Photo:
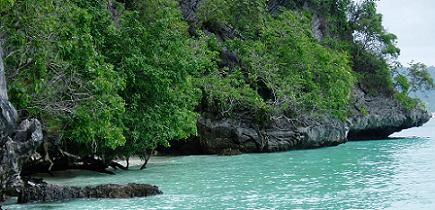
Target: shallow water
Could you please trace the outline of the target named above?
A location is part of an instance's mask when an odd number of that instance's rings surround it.
[[[145,171],[134,170],[123,172],[119,171],[116,176],[79,172],[69,172],[60,178],[49,178],[50,183],[73,185],[89,185],[107,183],[127,183],[132,182],[151,183],[159,186],[165,194],[153,197],[115,200],[80,200],[53,203],[5,206],[11,209],[435,209],[435,119],[422,128],[409,130],[395,135],[396,137],[405,136],[406,138],[377,141],[366,141],[352,142],[334,147],[311,150],[266,154],[246,154],[232,157],[210,156],[155,157]],[[411,138],[407,136],[420,136]]]

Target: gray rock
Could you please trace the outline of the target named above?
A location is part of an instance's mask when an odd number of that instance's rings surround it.
[[[6,100],[6,101],[8,100],[7,87],[6,83],[5,72],[3,58],[3,50],[2,46],[3,44],[3,40],[0,39],[0,98]]]
[[[0,145],[3,145],[7,139],[7,136],[11,135],[14,132],[16,124],[17,118],[17,113],[13,106],[12,106],[8,100],[7,88],[6,83],[5,72],[3,60],[3,47],[2,49],[3,40],[0,39],[0,107],[1,111],[0,116]]]
[[[37,179],[33,179],[29,180],[26,180],[23,188],[20,192],[18,198],[18,203],[41,202],[46,202],[67,200],[85,198],[108,198],[112,199],[119,198],[126,198],[143,197],[162,194],[158,187],[146,184],[136,184],[132,183],[125,185],[107,184],[95,186],[78,187],[68,186],[64,186],[49,184]]]
[[[278,119],[270,123],[271,126],[264,128],[259,128],[256,124],[245,119],[236,120],[227,118],[222,119],[214,118],[207,114],[203,114],[198,121],[199,142],[203,153],[210,154],[221,154],[227,151],[232,150],[243,152],[271,152],[284,151],[293,149],[312,148],[337,145],[346,142],[346,137],[348,130],[344,122],[330,118],[319,119],[306,124],[297,126],[285,119]]]
[[[316,14],[314,14],[312,18],[311,24],[311,28],[314,38],[319,41],[322,41],[324,36],[326,25],[325,21],[320,15]]]
[[[196,25],[198,22],[198,18],[195,13],[195,12],[199,6],[201,0],[179,0],[179,7],[185,20],[191,24],[192,25]]]
[[[369,140],[384,139],[396,132],[398,132],[404,129],[421,126],[425,123],[429,121],[431,117],[429,112],[421,108],[417,108],[410,110],[404,109],[399,102],[392,98],[383,96],[370,96],[364,92],[361,88],[357,87],[353,89],[353,96],[356,100],[351,107],[352,115],[349,119],[349,125],[350,129],[348,137],[349,140]]]
[[[17,113],[15,109],[10,102],[4,99],[0,98],[0,110],[1,108],[0,115],[0,145],[4,145],[8,138],[10,136],[15,132],[17,119],[18,117]]]
[[[198,154],[198,150],[202,154],[225,154],[229,151],[238,151],[246,153],[253,152],[271,152],[284,151],[294,149],[314,148],[326,146],[333,146],[344,143],[348,140],[379,139],[384,139],[393,133],[412,127],[420,126],[429,121],[431,116],[426,110],[419,108],[407,111],[394,99],[384,96],[369,96],[363,92],[360,88],[356,87],[352,92],[353,96],[356,100],[352,104],[351,110],[352,114],[346,123],[328,116],[324,116],[320,118],[304,117],[307,119],[275,119],[266,126],[261,128],[251,119],[240,117],[245,115],[241,114],[237,119],[223,118],[219,118],[210,113],[204,112],[199,119],[197,124],[198,130],[198,137],[193,138],[185,144],[196,145],[191,147],[179,145],[171,151],[177,154]],[[188,148],[192,150],[177,151],[177,149],[185,149]],[[291,123],[295,121],[305,123]]]
[[[42,130],[40,122],[35,119],[30,120],[26,120],[21,123],[13,138],[7,137],[8,140],[3,144],[0,150],[0,176],[1,190],[0,195],[2,198],[5,194],[12,195],[16,195],[21,190],[23,183],[20,176],[22,164],[29,159],[35,152],[42,142]]]

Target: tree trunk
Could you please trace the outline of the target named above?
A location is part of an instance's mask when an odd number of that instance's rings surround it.
[[[80,157],[76,158],[77,156],[69,154],[67,157],[64,151],[64,155],[56,154],[56,158],[52,159],[53,163],[51,168],[49,169],[51,163],[47,161],[42,161],[26,162],[23,167],[21,174],[27,176],[38,173],[51,173],[54,171],[63,171],[71,169],[87,170],[101,173],[110,174],[116,174],[113,172],[106,169],[110,166],[113,167],[118,167],[125,170],[125,167],[115,162],[106,163],[102,160],[96,159],[93,157]]]
[[[129,170],[127,169],[129,168],[122,165],[121,164],[114,161],[112,161],[108,164],[113,168],[116,169],[120,168],[119,169],[125,170]]]
[[[154,151],[155,150],[148,151],[150,150],[145,150],[145,161],[143,165],[141,166],[140,170],[141,170],[145,169],[148,162],[152,155]]]
[[[43,144],[43,148],[45,153],[44,160],[45,161],[49,162],[50,164],[48,168],[48,173],[51,173],[51,170],[54,164],[54,163],[50,157],[49,152],[49,144],[48,142],[44,142]]]

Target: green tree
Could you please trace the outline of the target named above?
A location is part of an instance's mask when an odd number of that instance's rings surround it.
[[[425,64],[417,62],[418,63],[411,62],[409,68],[407,68],[408,72],[410,91],[413,92],[419,91],[430,90],[435,88],[435,84],[431,74],[430,73],[427,66]]]
[[[115,69],[126,77],[126,88],[120,92],[126,103],[126,112],[122,118],[126,128],[125,135],[128,141],[122,150],[126,156],[137,155],[147,160],[154,149],[160,145],[169,146],[171,140],[183,139],[196,134],[196,123],[198,114],[193,111],[197,105],[201,95],[201,91],[194,86],[195,78],[199,76],[201,72],[210,67],[211,63],[208,59],[206,49],[200,41],[189,37],[187,24],[183,20],[175,0],[148,0],[131,2],[135,7],[124,11],[120,19],[119,34],[113,42],[109,42],[104,46],[106,59],[115,65]]]
[[[309,13],[285,11],[275,17],[269,15],[262,17],[265,26],[259,26],[258,35],[250,39],[244,38],[224,41],[223,45],[239,56],[241,64],[235,67],[229,67],[221,68],[218,73],[210,74],[205,86],[209,106],[220,107],[220,113],[224,113],[246,111],[261,123],[266,123],[271,115],[284,114],[290,117],[299,117],[303,112],[330,113],[342,119],[346,117],[348,100],[354,79],[347,55],[322,46],[311,34]]]
[[[123,129],[122,122],[119,120],[124,111],[124,100],[116,93],[124,87],[124,79],[115,71],[110,63],[105,62],[101,54],[94,44],[96,39],[92,33],[93,28],[92,19],[94,15],[88,8],[82,8],[74,1],[64,1],[60,2],[48,0],[32,2],[19,0],[11,8],[1,16],[1,21],[4,27],[4,35],[6,39],[5,48],[7,55],[5,60],[11,100],[18,109],[42,120],[48,138],[61,139],[66,141],[82,143],[89,150],[80,150],[86,153],[90,151],[100,153],[107,149],[111,149],[124,144]]]

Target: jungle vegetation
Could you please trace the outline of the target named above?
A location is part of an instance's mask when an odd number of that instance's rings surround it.
[[[159,146],[169,146],[172,141],[182,140],[196,134],[196,122],[200,112],[206,111],[231,118],[242,111],[251,115],[259,124],[266,123],[271,117],[281,114],[291,118],[297,118],[302,115],[329,115],[345,121],[347,117],[352,87],[358,84],[371,94],[398,98],[408,110],[418,105],[418,101],[407,96],[411,90],[434,88],[433,80],[427,76],[427,68],[422,64],[416,63],[411,66],[408,77],[395,70],[400,65],[395,61],[400,52],[396,45],[397,37],[382,26],[382,15],[376,12],[376,0],[365,0],[358,3],[348,0],[202,0],[195,11],[196,21],[190,23],[184,19],[177,0],[66,0],[62,1],[50,0],[0,0],[0,37],[5,54],[4,58],[10,97],[22,117],[36,117],[42,121],[46,138],[71,153],[82,156],[89,155],[108,160],[118,157],[140,156],[145,159]],[[313,20],[317,20],[317,35],[313,30]]]

